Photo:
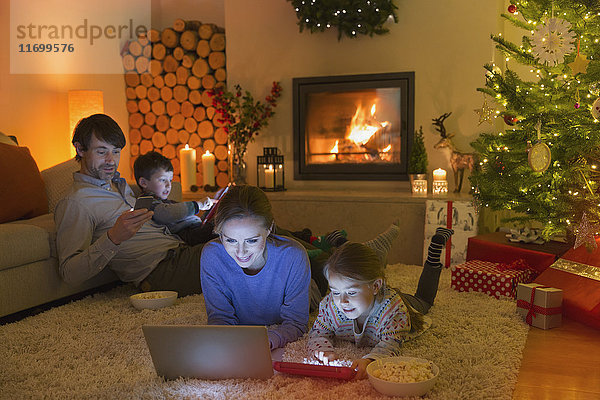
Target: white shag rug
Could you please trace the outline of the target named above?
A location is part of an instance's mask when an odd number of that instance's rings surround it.
[[[164,380],[156,375],[141,329],[142,324],[180,323],[201,324],[206,322],[203,295],[196,295],[178,299],[174,306],[158,310],[135,310],[127,298],[136,291],[132,286],[122,286],[111,291],[91,296],[8,325],[0,326],[0,399],[287,399],[382,399],[387,398],[374,390],[368,380],[346,382],[330,379],[310,378],[278,374],[268,380],[235,380],[209,381],[193,379]],[[435,306],[429,312],[434,325],[419,338],[405,344],[402,355],[422,357],[431,360],[440,367],[439,380],[426,398],[435,399],[511,399],[515,387],[528,327],[515,312],[515,302],[509,299],[498,300],[480,293],[461,293],[450,289],[450,270],[443,270]],[[408,293],[413,293],[422,267],[397,264],[387,267],[388,283]],[[285,361],[301,362],[306,356],[306,337],[287,346],[283,357]],[[350,359],[362,357],[368,349],[338,343],[339,354]]]

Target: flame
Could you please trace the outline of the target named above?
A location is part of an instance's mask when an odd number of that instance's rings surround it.
[[[387,127],[390,123],[386,121],[380,123],[376,120],[375,115],[377,108],[376,103],[373,103],[370,108],[370,113],[359,104],[352,118],[348,129],[349,133],[346,138],[359,146],[364,146],[372,137],[378,131]],[[335,144],[329,152],[333,154],[339,154],[339,140],[336,140]],[[385,153],[391,150],[392,145],[390,144],[380,151]],[[370,156],[364,155],[365,159],[369,159]]]
[[[334,147],[330,150],[330,153],[339,153],[338,145],[339,141],[340,140],[336,140]]]

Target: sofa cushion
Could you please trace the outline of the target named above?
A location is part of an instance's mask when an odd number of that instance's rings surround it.
[[[0,223],[30,218],[48,213],[48,204],[46,192],[39,170],[27,147],[23,147],[0,143],[0,171],[10,171],[10,173],[6,173],[0,181]]]
[[[2,243],[2,250],[0,253],[0,270],[6,269],[49,258],[51,254],[50,247],[50,235],[47,230],[38,226],[26,224],[8,223],[10,224],[0,224],[0,243]]]
[[[73,173],[80,170],[80,163],[73,158],[49,168],[48,168],[40,172],[45,185],[48,201],[49,212],[53,213],[58,202],[66,196],[73,183]]]

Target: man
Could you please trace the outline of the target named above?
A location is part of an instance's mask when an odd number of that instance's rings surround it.
[[[96,114],[81,120],[75,128],[72,141],[77,153],[76,158],[81,164],[81,170],[74,174],[74,182],[70,192],[56,207],[55,216],[60,275],[67,283],[78,284],[94,276],[108,265],[123,282],[132,282],[144,290],[176,290],[182,296],[201,292],[200,279],[200,257],[203,244],[192,246],[185,245],[178,236],[171,234],[167,228],[152,221],[152,212],[145,209],[133,210],[135,198],[130,187],[117,171],[121,152],[126,143],[123,132],[113,119],[103,114]]]

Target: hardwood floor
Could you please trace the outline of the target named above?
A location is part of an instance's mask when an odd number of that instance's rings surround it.
[[[561,327],[545,330],[532,327],[529,332],[525,347],[517,384],[513,396],[514,400],[536,399],[549,400],[575,400],[600,399],[600,331],[574,321],[563,318],[563,323]]]

